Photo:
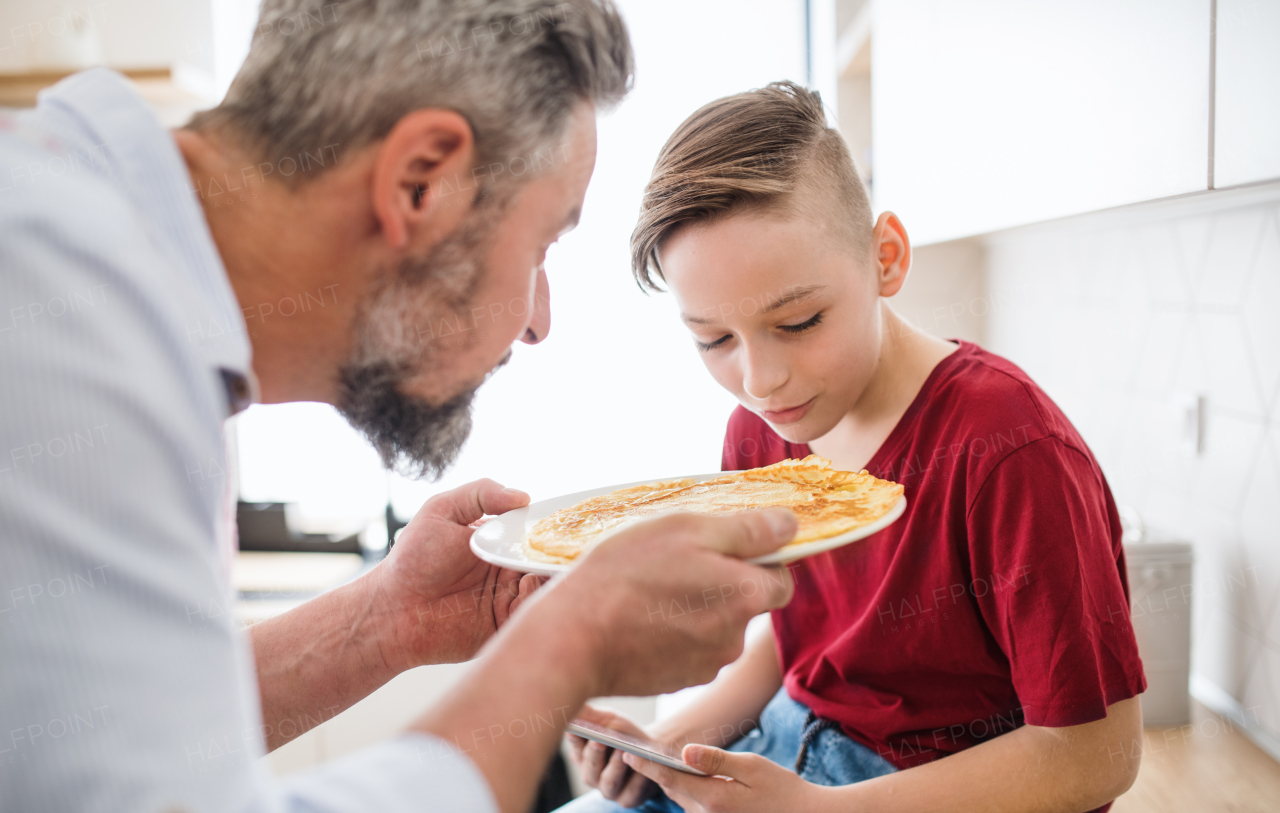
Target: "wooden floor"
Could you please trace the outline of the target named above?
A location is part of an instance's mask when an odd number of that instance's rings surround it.
[[[1280,764],[1258,748],[1230,723],[1194,701],[1190,727],[1146,730],[1140,772],[1134,787],[1113,805],[1113,813],[1274,813],[1280,810]]]

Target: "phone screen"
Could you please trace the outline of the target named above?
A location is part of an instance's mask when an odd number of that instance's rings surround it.
[[[577,735],[687,773],[703,776],[708,775],[684,762],[679,752],[675,749],[658,742],[626,734],[580,718],[575,718],[567,727],[569,732]]]

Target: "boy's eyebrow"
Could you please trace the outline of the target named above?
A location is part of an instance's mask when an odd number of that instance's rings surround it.
[[[775,300],[767,294],[761,299],[772,299],[761,308],[761,313],[769,313],[790,304],[804,300],[824,289],[825,285],[812,285],[808,286],[794,286]]]
[[[776,298],[769,294],[760,297],[761,306],[758,312],[762,314],[766,314],[791,304],[802,301],[825,288],[825,285],[810,285],[808,286],[793,286]],[[712,323],[714,319],[697,317],[682,313],[681,318],[687,324],[704,325]]]

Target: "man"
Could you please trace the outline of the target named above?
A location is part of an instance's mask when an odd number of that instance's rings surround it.
[[[0,610],[0,797],[15,810],[525,810],[567,718],[594,694],[649,694],[708,679],[740,652],[746,619],[789,599],[787,578],[740,561],[780,546],[795,530],[789,514],[762,512],[727,518],[668,517],[615,535],[567,577],[530,597],[535,581],[482,564],[467,551],[471,522],[524,504],[528,496],[483,480],[427,502],[384,562],[363,578],[241,635],[229,615],[232,524],[220,423],[252,400],[332,402],[368,435],[388,463],[429,475],[447,467],[468,432],[470,395],[518,338],[536,344],[550,329],[543,259],[547,247],[576,223],[594,163],[596,109],[618,101],[630,84],[632,57],[624,26],[608,0],[452,0],[327,4],[322,0],[267,0],[248,58],[222,105],[174,133],[164,132],[122,78],[101,69],[74,76],[44,94],[36,111],[0,116],[0,270],[3,280],[0,500],[4,545]],[[478,653],[470,678],[398,738],[285,782],[270,781],[256,757],[417,664],[469,659]],[[654,633],[649,608],[694,596],[703,602],[694,625]],[[465,341],[445,341],[431,325],[465,325]],[[442,608],[464,605],[475,611],[445,617]]]

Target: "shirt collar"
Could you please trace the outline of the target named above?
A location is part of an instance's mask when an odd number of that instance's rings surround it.
[[[185,273],[198,301],[194,320],[187,320],[187,333],[204,357],[224,378],[240,376],[248,386],[251,400],[257,400],[257,384],[251,369],[251,347],[242,313],[196,196],[184,161],[171,134],[162,127],[145,102],[123,76],[103,67],[76,73],[40,94],[39,103],[58,106],[77,119],[94,143],[102,146],[106,159],[107,171],[148,223],[159,246],[175,261],[176,269]]]

